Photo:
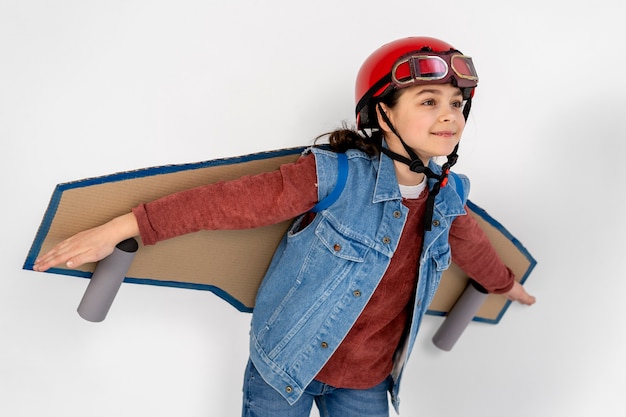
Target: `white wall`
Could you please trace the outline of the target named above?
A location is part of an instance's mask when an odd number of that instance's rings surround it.
[[[249,315],[239,313],[210,293],[124,284],[107,319],[98,325],[84,321],[75,313],[87,280],[20,270],[56,183],[143,167],[197,161],[306,144],[315,136],[353,118],[353,79],[363,59],[382,43],[411,34],[441,37],[474,57],[481,79],[457,170],[473,177],[472,199],[505,225],[539,261],[526,286],[539,300],[531,309],[513,305],[498,326],[472,324],[450,354],[437,350],[429,341],[442,319],[428,316],[404,380],[402,416],[625,416],[626,402],[625,272],[624,174],[620,166],[624,151],[626,103],[624,5],[616,1],[437,2],[360,0],[299,2],[289,1],[67,1],[61,2],[0,0],[0,119],[2,196],[0,253],[0,416],[192,416],[239,415],[242,370],[245,364]]]

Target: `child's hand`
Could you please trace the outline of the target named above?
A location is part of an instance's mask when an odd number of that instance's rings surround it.
[[[56,265],[63,264],[70,268],[76,268],[85,263],[98,261],[111,254],[114,249],[116,243],[112,243],[105,238],[106,233],[101,226],[81,232],[61,242],[49,251],[37,258],[33,267],[34,271],[44,271]]]
[[[535,297],[528,294],[524,288],[519,282],[515,282],[515,283],[511,290],[502,294],[510,300],[518,302],[525,305],[530,305],[534,304],[536,300]]]
[[[38,271],[44,271],[56,265],[63,264],[70,268],[76,268],[86,263],[99,261],[112,253],[117,244],[127,238],[135,236],[138,234],[137,224],[133,214],[129,213],[128,215],[121,216],[107,223],[97,227],[80,232],[73,236],[61,242],[49,251],[36,259],[33,270]]]

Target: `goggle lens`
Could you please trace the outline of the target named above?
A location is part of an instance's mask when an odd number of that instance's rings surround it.
[[[453,70],[458,76],[466,79],[478,81],[478,76],[474,66],[471,57],[460,55],[452,55],[451,58],[451,66]]]
[[[412,60],[412,63],[415,67],[415,72],[418,78],[423,79],[431,79],[435,80],[440,79],[445,77],[448,71],[447,65],[441,58],[437,57],[427,57],[425,58],[419,58],[415,60]]]

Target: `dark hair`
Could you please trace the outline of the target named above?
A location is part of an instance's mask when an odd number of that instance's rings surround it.
[[[379,127],[373,129],[369,136],[363,131],[358,131],[354,128],[350,128],[344,121],[342,127],[331,132],[325,133],[315,138],[315,143],[323,137],[328,136],[328,143],[331,150],[335,152],[342,153],[350,149],[357,149],[362,151],[369,155],[377,155],[382,144],[383,134]],[[370,107],[370,116],[371,120],[377,120],[376,108],[378,102],[383,102],[388,108],[393,108],[397,103],[402,91],[393,87],[376,99],[372,100]]]

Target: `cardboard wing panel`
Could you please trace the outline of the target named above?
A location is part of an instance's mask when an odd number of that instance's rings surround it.
[[[32,269],[35,260],[40,253],[44,253],[64,239],[78,232],[104,223],[114,217],[128,212],[137,205],[173,193],[209,183],[228,180],[277,169],[280,165],[295,161],[305,148],[299,147],[235,157],[187,164],[148,168],[81,180],[57,185],[25,262],[24,269]],[[275,249],[289,226],[289,222],[254,229],[231,231],[203,231],[178,237],[150,246],[141,245],[128,272],[125,282],[195,289],[212,291],[241,311],[252,311],[257,289],[268,267]],[[498,223],[477,206],[470,203],[471,215],[476,217],[506,264],[513,270],[520,281],[525,280],[535,263],[529,253]],[[430,314],[446,315],[464,289],[469,277],[455,265],[444,273],[440,287],[431,306]],[[475,320],[497,323],[508,306],[507,300],[498,296],[490,296]],[[90,278],[97,264],[91,263],[74,270],[59,266],[46,271],[51,273]]]

